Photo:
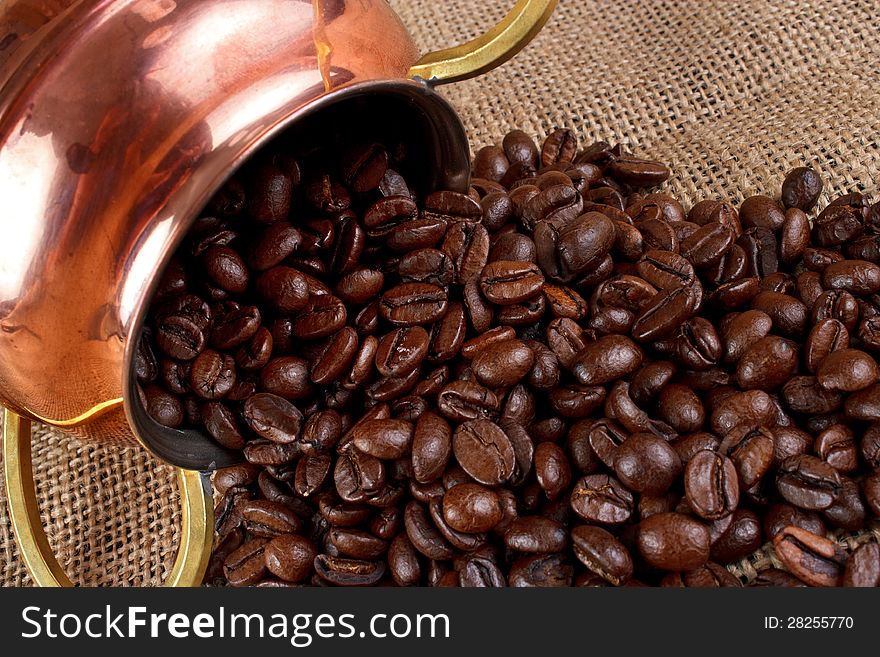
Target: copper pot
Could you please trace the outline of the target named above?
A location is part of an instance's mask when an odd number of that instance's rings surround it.
[[[484,36],[455,48],[420,57],[410,35],[384,0],[6,0],[0,9],[0,195],[6,211],[0,225],[0,402],[5,407],[4,460],[11,518],[29,570],[38,584],[70,583],[50,552],[39,521],[30,465],[30,419],[57,426],[90,441],[136,442],[179,468],[184,509],[182,543],[170,584],[198,585],[211,549],[210,484],[199,473],[233,462],[236,457],[199,433],[170,430],[153,423],[139,404],[132,371],[136,342],[157,278],[203,205],[245,160],[282,131],[332,129],[336,121],[366,121],[371,115],[406,124],[429,161],[422,183],[425,188],[467,188],[469,155],[465,132],[454,110],[432,87],[479,74],[511,58],[539,31],[551,14],[557,0],[520,0],[503,21]]]

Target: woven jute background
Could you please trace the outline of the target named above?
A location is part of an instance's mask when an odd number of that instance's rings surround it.
[[[858,190],[877,198],[880,155],[880,47],[875,28],[880,11],[876,3],[853,0],[776,1],[692,0],[564,0],[543,33],[518,58],[479,79],[445,87],[442,92],[458,108],[475,148],[498,141],[515,126],[541,138],[554,127],[573,127],[584,143],[599,139],[623,143],[634,152],[668,162],[676,172],[666,187],[687,205],[703,198],[729,198],[736,202],[753,193],[777,194],[784,173],[807,162],[823,172],[827,195]],[[135,448],[112,449],[84,446],[59,434],[41,429],[35,435],[35,458],[44,522],[54,548],[74,580],[82,584],[156,585],[170,570],[177,544],[178,500],[173,472]],[[424,52],[459,43],[484,31],[513,4],[513,0],[391,0]],[[0,585],[25,585],[29,581],[12,540],[6,506],[0,504]],[[773,551],[763,550],[733,568],[746,579],[774,562]],[[880,539],[880,529],[873,534],[839,537],[844,544]]]

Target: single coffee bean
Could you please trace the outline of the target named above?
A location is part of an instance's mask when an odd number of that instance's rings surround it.
[[[571,529],[571,535],[575,556],[582,563],[591,571],[615,586],[619,586],[633,575],[633,563],[629,553],[622,543],[609,532],[603,528],[583,525]]]
[[[639,552],[647,564],[658,569],[672,571],[686,571],[693,570],[705,564],[709,558],[710,539],[708,527],[696,520],[682,513],[660,513],[644,520],[639,524],[637,543]]]
[[[775,336],[766,336],[751,344],[737,361],[736,374],[738,384],[743,390],[754,389],[771,390],[780,386],[789,380],[796,370],[798,365],[798,352],[794,342]]]
[[[525,553],[554,553],[563,551],[568,546],[568,539],[567,534],[563,526],[550,518],[539,516],[519,517],[513,521],[504,533],[505,544],[509,550]]]
[[[297,440],[300,430],[302,419],[302,414],[293,404],[278,396],[268,393],[259,393],[249,398],[244,406],[243,416],[251,429],[261,437],[276,443],[292,443]]]
[[[831,318],[826,318],[817,322],[811,330],[804,346],[805,365],[809,371],[815,373],[822,361],[833,352],[849,348],[849,334],[845,326],[838,320]]]
[[[405,283],[387,291],[382,297],[379,309],[382,316],[385,320],[396,326],[409,326],[430,324],[443,316],[448,308],[447,292],[438,286],[422,283]]]
[[[282,504],[266,500],[253,500],[243,504],[240,512],[249,533],[258,536],[271,537],[298,532],[301,527],[301,520],[288,508]]]
[[[488,531],[495,527],[501,520],[503,515],[500,499],[491,489],[476,484],[462,483],[450,488],[443,497],[443,516],[445,520],[454,530],[465,533],[474,534]]]
[[[818,200],[823,188],[823,183],[819,174],[813,169],[809,167],[798,167],[789,172],[782,185],[782,201],[786,208],[797,208],[805,212],[812,210]]]
[[[574,365],[573,371],[579,382],[585,385],[601,385],[623,377],[637,370],[641,365],[644,356],[642,350],[631,340],[625,336],[609,335],[586,345],[580,352]]]
[[[499,426],[489,420],[477,419],[465,422],[456,429],[453,435],[453,452],[460,465],[477,482],[490,486],[501,484],[509,479],[514,472],[515,460],[515,453],[510,439]]]
[[[616,179],[623,183],[637,187],[653,187],[666,181],[671,175],[670,169],[665,165],[659,162],[628,157],[614,158],[609,167],[609,172]]]
[[[352,441],[355,447],[362,452],[380,459],[389,460],[400,458],[408,452],[413,439],[413,425],[409,422],[397,419],[377,419],[360,423],[352,429]]]
[[[829,508],[840,494],[841,490],[840,476],[834,468],[820,459],[810,455],[799,455],[788,458],[779,465],[776,484],[779,492],[787,501],[799,508],[810,510],[820,510]]]
[[[256,537],[232,552],[226,559],[223,565],[223,571],[227,582],[234,587],[246,587],[254,584],[261,579],[266,571],[264,556],[267,539]]]
[[[571,495],[571,506],[577,515],[585,520],[601,524],[619,524],[627,521],[631,516],[635,507],[633,495],[614,477],[602,474],[595,474],[581,478],[576,484]]]
[[[709,450],[703,450],[694,455],[687,464],[684,483],[687,500],[694,512],[704,519],[715,520],[728,515],[735,510],[739,500],[739,489],[737,471],[732,461],[723,455]]]
[[[270,573],[287,582],[297,583],[305,580],[310,576],[314,560],[317,555],[315,547],[309,540],[304,537],[291,534],[286,534],[270,540],[265,546],[263,554],[265,565]]]
[[[678,455],[666,441],[650,434],[642,433],[634,433],[617,450],[614,459],[614,469],[620,481],[632,491],[652,495],[658,495],[666,492],[681,474],[682,467]]]
[[[838,586],[842,575],[845,558],[841,549],[830,540],[795,526],[791,526],[782,530],[774,539],[774,547],[779,558],[790,572],[809,585],[814,586]]]
[[[863,543],[851,554],[847,560],[841,585],[847,587],[875,587],[880,586],[880,546],[876,543]]]
[[[518,340],[507,340],[485,347],[479,351],[472,362],[472,366],[478,381],[484,385],[491,388],[512,386],[522,380],[530,371],[535,361],[534,354],[530,348],[523,342]]]
[[[314,568],[317,575],[322,579],[334,585],[341,586],[373,586],[379,582],[384,574],[386,567],[384,561],[377,561],[373,562],[356,559],[347,559],[320,554],[314,559]]]
[[[541,152],[541,163],[545,168],[556,164],[573,162],[577,149],[577,138],[573,130],[560,128],[551,133],[544,142]]]
[[[820,385],[824,388],[832,391],[853,392],[864,389],[878,381],[878,368],[875,359],[865,352],[854,349],[839,349],[828,354],[819,364],[816,371],[816,377]]]
[[[559,497],[568,487],[571,481],[571,470],[568,460],[563,449],[554,443],[550,442],[542,442],[534,450],[534,463],[535,473],[538,483],[544,491],[548,499],[552,501]]]

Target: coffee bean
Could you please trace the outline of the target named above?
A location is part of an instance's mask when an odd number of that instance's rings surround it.
[[[705,564],[709,557],[709,531],[705,525],[684,514],[678,513],[660,513],[644,520],[639,524],[637,544],[641,556],[651,567],[671,571],[684,571],[693,570]]]
[[[774,547],[779,558],[790,572],[809,585],[814,586],[838,586],[843,572],[844,557],[841,549],[830,540],[795,526],[791,526],[782,530],[774,539]]]
[[[613,476],[599,474],[582,477],[576,484],[571,495],[571,506],[577,515],[585,520],[602,524],[618,524],[628,521],[634,509],[634,499],[631,493],[617,480]]]
[[[875,587],[880,586],[880,546],[876,543],[866,543],[861,545],[852,553],[847,561],[841,585],[848,587]]]
[[[573,367],[573,371],[579,382],[585,385],[600,385],[625,376],[637,370],[641,364],[644,356],[642,350],[626,336],[610,335],[601,338],[595,342],[588,344],[581,350]]]
[[[499,426],[489,420],[477,419],[465,422],[456,429],[453,435],[453,452],[458,462],[475,481],[490,486],[501,484],[509,479],[514,472],[515,460],[515,453],[510,439]]]
[[[293,404],[278,396],[268,393],[259,393],[249,398],[245,404],[243,411],[243,416],[252,430],[261,437],[276,443],[292,443],[297,440],[302,422],[302,414]]]
[[[684,483],[687,500],[694,512],[704,519],[715,520],[728,515],[734,511],[739,501],[739,488],[736,469],[733,462],[721,454],[708,450],[703,450],[695,454],[687,464]]]
[[[818,365],[816,372],[818,382],[825,389],[834,391],[853,392],[864,389],[877,382],[878,374],[878,368],[874,359],[863,351],[852,349],[839,349],[828,354]]]
[[[315,546],[304,537],[291,534],[286,534],[273,539],[266,544],[263,554],[265,565],[269,572],[287,582],[300,582],[308,578],[312,570],[313,562],[317,554]]]
[[[518,340],[506,340],[486,347],[480,350],[472,362],[473,369],[478,381],[484,385],[491,388],[512,386],[522,380],[531,369],[534,363],[534,354],[526,344]]]
[[[786,208],[797,208],[805,212],[810,211],[816,205],[823,188],[823,183],[821,178],[815,170],[809,167],[799,167],[794,169],[786,176],[782,186],[782,201]]]
[[[671,175],[670,169],[663,163],[630,157],[618,157],[613,160],[609,167],[609,172],[619,181],[635,187],[653,187],[666,181]]]
[[[771,390],[780,386],[789,380],[796,370],[798,365],[798,354],[796,346],[792,341],[775,336],[766,336],[751,344],[738,360],[736,371],[737,382],[742,389],[754,389]]]
[[[567,547],[568,539],[564,527],[550,518],[538,516],[519,517],[513,521],[504,533],[504,542],[508,549],[516,552],[531,553],[550,553],[561,552]]]
[[[422,283],[405,283],[387,291],[382,297],[379,310],[385,320],[397,326],[408,326],[429,324],[441,318],[446,312],[448,307],[447,292],[438,286]]]
[[[352,443],[362,452],[380,459],[388,460],[400,458],[407,453],[412,442],[414,429],[412,424],[403,420],[393,419],[377,419],[360,423],[352,429]]]
[[[571,535],[575,556],[582,563],[591,571],[615,586],[619,586],[633,575],[633,565],[632,560],[627,550],[622,543],[606,530],[596,526],[577,526],[571,530]]]
[[[841,483],[840,476],[834,468],[820,459],[810,455],[791,456],[780,464],[776,483],[780,494],[794,506],[809,510],[820,510],[829,508],[841,493]]]
[[[557,129],[548,136],[543,145],[541,153],[541,164],[546,167],[562,163],[571,163],[574,159],[577,149],[577,138],[574,132],[569,129]]]
[[[262,577],[266,570],[264,556],[267,539],[258,537],[246,543],[230,554],[226,559],[223,566],[224,576],[230,585],[236,587],[244,587],[253,585]]]
[[[322,579],[334,585],[341,586],[373,586],[379,582],[384,574],[386,569],[385,562],[381,561],[374,562],[355,559],[347,559],[320,554],[314,559],[314,568],[317,575]]]
[[[500,499],[491,489],[476,484],[462,483],[450,488],[443,497],[443,515],[447,523],[456,531],[473,534],[489,531],[502,520],[502,509]]]

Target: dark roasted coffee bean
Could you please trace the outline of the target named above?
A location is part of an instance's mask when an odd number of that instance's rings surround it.
[[[387,377],[397,377],[406,375],[418,367],[427,355],[429,347],[429,335],[425,329],[419,326],[398,328],[380,339],[375,358],[376,367],[380,374]]]
[[[553,165],[565,163],[569,164],[574,161],[578,146],[577,137],[571,129],[560,128],[549,134],[543,145],[541,153],[541,163],[545,168]]]
[[[701,567],[708,561],[710,544],[709,530],[705,525],[690,517],[680,513],[660,513],[644,520],[639,524],[637,541],[639,552],[647,564],[658,569],[672,571],[687,571]]]
[[[575,485],[571,495],[571,506],[577,515],[585,520],[601,524],[618,524],[626,522],[631,516],[635,507],[633,495],[614,477],[602,474],[595,474],[581,478]]]
[[[759,227],[777,231],[782,227],[785,217],[783,210],[776,201],[766,196],[758,195],[745,199],[739,209],[739,219],[744,229]]]
[[[787,174],[782,186],[782,201],[786,208],[797,208],[805,212],[812,210],[818,200],[823,188],[823,183],[821,178],[815,170],[809,167],[797,167]]]
[[[845,556],[841,548],[828,539],[795,526],[791,526],[782,530],[774,539],[774,547],[779,558],[790,572],[809,585],[814,586],[838,586],[842,577]]]
[[[431,194],[425,199],[423,213],[424,217],[439,219],[449,222],[457,222],[461,221],[473,223],[479,221],[482,215],[482,211],[478,203],[469,197],[460,193],[448,191],[439,191]]]
[[[173,428],[178,428],[183,424],[185,417],[184,408],[179,398],[156,385],[151,384],[144,387],[141,392],[141,399],[144,407],[150,417],[162,426]]]
[[[422,572],[417,553],[405,532],[397,535],[391,543],[388,552],[388,567],[393,580],[400,586],[416,586],[421,582]]]
[[[384,319],[397,326],[409,326],[430,324],[442,317],[448,309],[447,292],[438,286],[422,283],[404,283],[387,291],[382,297],[379,310]]]
[[[693,314],[695,301],[694,293],[691,288],[678,287],[659,291],[651,301],[644,306],[632,325],[631,335],[637,342],[648,342],[669,336],[674,331]]]
[[[571,535],[575,557],[591,571],[615,586],[619,586],[631,577],[633,573],[633,563],[629,553],[623,544],[608,531],[599,527],[589,526],[579,526],[571,529]]]
[[[276,395],[265,393],[259,393],[248,399],[244,406],[243,416],[252,430],[261,437],[276,443],[294,443],[298,438],[302,420],[302,415],[296,407],[288,401]]]
[[[441,414],[454,421],[461,422],[478,419],[489,419],[497,416],[500,409],[500,402],[497,396],[490,390],[476,383],[469,381],[454,381],[445,386],[438,395],[438,409]]]
[[[430,559],[443,560],[451,558],[453,554],[453,549],[438,531],[423,507],[418,502],[412,501],[406,507],[404,518],[407,536],[414,547],[422,554]]]
[[[865,352],[854,349],[839,349],[828,354],[818,365],[816,372],[816,377],[820,385],[827,390],[833,391],[852,392],[864,389],[877,382],[878,374],[878,368],[874,358]]]
[[[205,345],[205,335],[196,323],[184,316],[176,315],[171,315],[162,318],[157,325],[156,336],[157,345],[163,353],[178,360],[191,360],[201,353]]]
[[[495,527],[501,520],[503,515],[500,499],[491,489],[476,484],[462,483],[450,488],[443,497],[443,515],[446,522],[456,531],[471,534],[475,534],[488,531]]]
[[[617,180],[625,184],[637,187],[653,187],[666,181],[671,175],[670,169],[665,165],[659,162],[631,157],[618,157],[613,160],[608,169],[609,173]]]
[[[716,520],[733,512],[738,504],[739,490],[737,471],[732,461],[723,455],[709,450],[704,450],[697,453],[689,460],[685,473],[684,485],[688,502],[696,514],[707,520]]]
[[[573,367],[573,372],[582,385],[601,385],[623,377],[637,370],[641,365],[643,358],[643,351],[626,336],[608,335],[586,345],[579,353]]]
[[[384,574],[386,567],[384,561],[367,561],[356,559],[346,559],[325,554],[319,554],[314,561],[314,569],[319,577],[329,583],[338,586],[373,586],[379,582]]]
[[[821,247],[828,247],[843,244],[861,235],[864,231],[863,214],[861,208],[855,205],[845,203],[837,204],[833,203],[825,208],[815,220],[813,228],[813,237],[817,245]]]
[[[234,385],[236,380],[235,360],[230,356],[209,349],[204,351],[195,358],[190,369],[189,384],[195,394],[203,399],[210,400],[219,399],[227,395]]]
[[[737,472],[742,489],[747,490],[755,486],[768,471],[773,463],[774,453],[774,436],[771,430],[766,427],[750,423],[742,423],[729,430],[718,449],[719,453],[729,458],[733,463]]]
[[[506,481],[514,474],[515,453],[510,439],[499,426],[488,420],[477,419],[468,421],[460,425],[454,432],[452,446],[457,461],[475,481],[490,486],[497,485]]]
[[[614,469],[620,481],[632,491],[650,495],[658,495],[666,492],[681,474],[682,468],[678,455],[666,441],[653,435],[645,433],[635,433],[622,443],[617,450],[614,459]]]
[[[880,546],[876,543],[864,543],[854,550],[847,560],[841,585],[847,587],[880,587]]]
[[[841,482],[840,475],[833,467],[816,457],[809,455],[799,455],[788,458],[779,465],[776,484],[780,494],[794,506],[809,510],[821,510],[829,508],[841,493]]]
[[[736,372],[737,382],[742,389],[747,390],[756,388],[769,391],[780,386],[789,380],[796,370],[798,365],[798,353],[796,345],[791,341],[775,336],[766,336],[753,343],[745,350],[737,361]]]
[[[238,587],[250,586],[258,582],[266,571],[264,558],[267,539],[257,537],[247,542],[229,555],[224,562],[223,569],[224,575],[227,581],[231,586]]]
[[[315,547],[309,540],[301,536],[286,534],[273,539],[265,546],[263,553],[264,563],[269,572],[286,582],[296,583],[306,580],[311,574],[314,560],[317,555]]]
[[[504,533],[504,542],[508,549],[516,552],[531,553],[552,553],[561,552],[568,546],[568,536],[563,526],[550,518],[539,516],[527,516],[515,519]]]
[[[398,419],[376,419],[358,423],[352,430],[351,435],[354,446],[363,453],[385,460],[397,459],[403,456],[408,452],[413,439],[413,425],[409,422]]]
[[[475,176],[494,181],[499,181],[510,166],[510,162],[505,154],[505,150],[500,147],[494,145],[485,147],[477,151],[474,159],[473,172]]]
[[[517,340],[507,340],[485,347],[479,351],[472,362],[472,366],[478,381],[489,388],[508,387],[517,383],[528,374],[534,363],[534,353],[524,342]]]
[[[265,391],[292,401],[296,401],[308,398],[315,391],[310,379],[308,362],[301,358],[294,356],[283,356],[270,360],[260,373],[260,387]]]

